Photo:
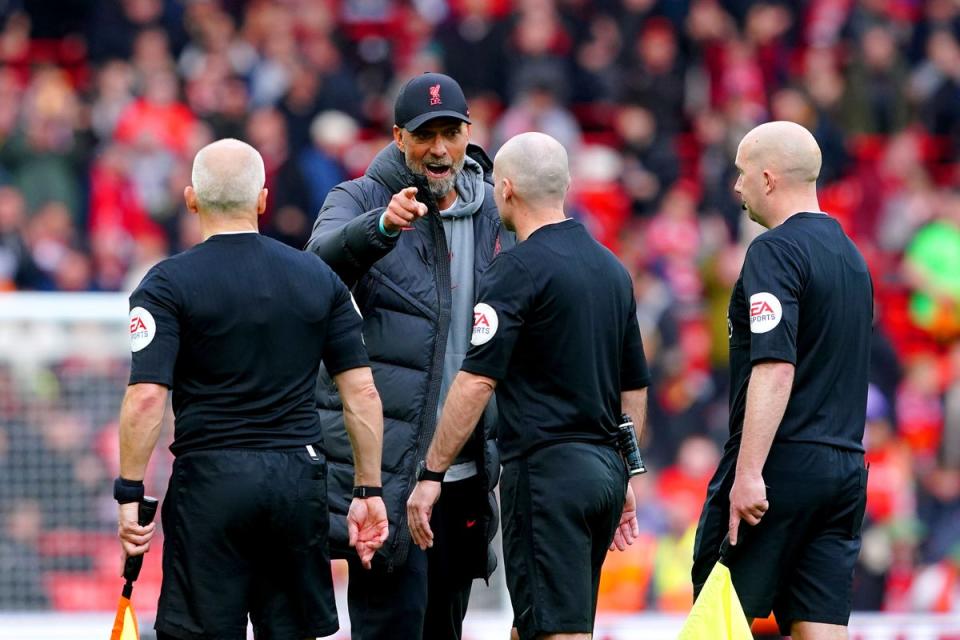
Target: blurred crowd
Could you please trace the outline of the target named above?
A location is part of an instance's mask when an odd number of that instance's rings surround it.
[[[564,142],[575,166],[569,210],[620,256],[634,275],[641,326],[655,381],[644,448],[650,464],[641,503],[642,540],[627,553],[610,555],[602,587],[602,609],[684,611],[691,602],[689,572],[695,522],[727,428],[727,303],[749,240],[763,230],[746,220],[733,191],[735,144],[760,121],[785,118],[808,126],[822,146],[821,207],[840,220],[867,258],[873,274],[877,316],[866,440],[870,470],[868,511],[854,606],[863,610],[940,611],[960,609],[960,76],[960,3],[952,0],[311,0],[6,0],[0,8],[0,290],[129,291],[154,262],[199,242],[198,222],[183,209],[182,197],[194,152],[216,137],[241,137],[264,156],[270,195],[262,231],[301,248],[326,193],[336,182],[359,175],[389,139],[393,97],[406,78],[424,71],[444,71],[461,82],[471,106],[472,138],[492,155],[510,135],[541,130]],[[93,500],[89,513],[102,513],[110,474],[77,452],[107,458],[102,438],[120,398],[102,415],[66,413],[72,378],[123,387],[123,372],[87,371],[75,363],[45,372],[57,394],[42,413],[26,411],[16,398],[0,398],[0,471],[27,450],[62,469],[64,500]],[[37,496],[5,494],[0,501],[0,562],[15,557],[25,577],[44,567],[43,532],[69,526]],[[0,608],[71,606],[40,584],[0,592]],[[38,477],[0,486],[44,487],[52,480]],[[92,527],[110,533],[111,522],[97,516]]]

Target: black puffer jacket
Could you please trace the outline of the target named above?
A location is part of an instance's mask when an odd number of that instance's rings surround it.
[[[406,519],[406,501],[415,483],[415,464],[424,457],[435,430],[441,384],[443,359],[451,317],[450,261],[443,227],[435,201],[428,196],[425,179],[408,171],[402,153],[392,143],[378,154],[363,177],[342,183],[329,192],[316,221],[307,249],[317,254],[335,270],[351,290],[364,319],[363,334],[385,413],[382,477],[391,533],[380,553],[395,566],[405,562],[411,541]],[[331,550],[336,558],[354,553],[347,545],[346,518],[354,477],[352,454],[335,385],[325,370],[321,369],[318,387],[318,403],[324,434],[323,448],[327,457]],[[493,197],[490,160],[479,146],[469,145],[467,153],[485,169],[484,202],[473,216],[475,252],[475,282],[500,250],[514,245],[514,235],[502,229]],[[470,445],[486,483],[488,511],[485,521],[490,542],[499,522],[493,492],[499,475],[499,462],[494,442],[495,408],[492,401]],[[418,200],[427,204],[431,213],[416,222],[413,230],[390,239],[378,231],[379,218],[393,195],[408,186],[418,186]],[[475,577],[488,578],[497,561],[488,544],[486,549],[462,550],[463,561]]]

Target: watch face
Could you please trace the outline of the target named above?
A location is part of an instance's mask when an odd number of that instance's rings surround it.
[[[444,474],[440,472],[433,472],[428,470],[425,459],[418,461],[416,476],[417,481],[427,480],[438,481],[442,481],[443,476]]]

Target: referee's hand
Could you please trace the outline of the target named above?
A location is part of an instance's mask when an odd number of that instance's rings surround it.
[[[756,526],[769,508],[769,503],[766,497],[766,486],[761,475],[737,474],[732,488],[729,495],[730,510],[728,535],[731,547],[736,545],[739,525],[742,519],[752,526]]]
[[[622,514],[612,542],[609,547],[609,551],[624,551],[638,538],[640,533],[636,515],[636,498],[632,487],[628,482]]]
[[[139,502],[131,502],[118,505],[118,535],[122,547],[124,563],[127,557],[142,555],[149,550],[156,527],[156,523],[152,522],[144,526],[140,526],[138,522]]]
[[[355,548],[365,569],[370,569],[373,556],[386,540],[389,532],[386,508],[381,497],[370,497],[368,498],[354,498],[351,503],[347,517],[349,544]]]
[[[413,540],[421,549],[425,550],[433,545],[433,534],[429,524],[433,506],[439,498],[442,490],[442,482],[422,480],[417,483],[407,503],[408,526]]]
[[[386,209],[383,219],[383,228],[392,234],[403,228],[410,228],[416,220],[426,215],[428,211],[427,205],[416,200],[417,187],[408,187],[393,195]]]

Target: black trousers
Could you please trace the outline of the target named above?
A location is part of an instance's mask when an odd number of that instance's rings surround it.
[[[434,533],[434,546],[425,552],[411,543],[406,563],[391,569],[377,558],[370,570],[364,569],[358,560],[349,560],[348,600],[352,640],[460,640],[462,636],[462,622],[467,610],[473,578],[482,574],[481,566],[485,566],[487,541],[482,515],[487,495],[477,476],[463,481],[444,484],[440,499],[433,509],[431,527]]]

